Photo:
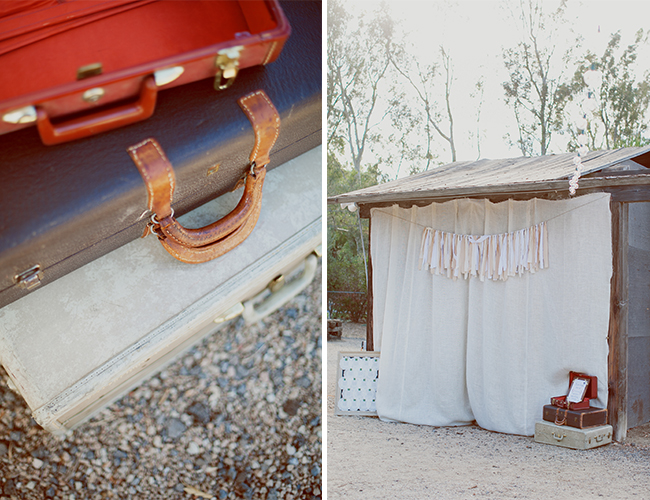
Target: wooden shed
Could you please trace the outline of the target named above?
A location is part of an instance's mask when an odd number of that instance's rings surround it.
[[[585,241],[594,222],[586,217],[598,217],[608,235],[606,239],[597,241],[597,245],[606,251],[607,265],[600,265],[597,256],[593,262],[598,268],[607,267],[607,294],[604,343],[605,365],[600,381],[609,414],[608,419],[614,428],[614,439],[623,441],[628,429],[650,421],[650,146],[591,152],[582,159],[582,174],[577,192],[573,197],[569,193],[569,181],[575,170],[574,153],[495,160],[459,161],[419,174],[329,198],[328,203],[357,204],[361,217],[370,219],[369,302],[366,349],[374,350],[387,327],[385,310],[401,307],[409,300],[419,300],[418,311],[425,311],[420,294],[400,290],[398,300],[385,298],[386,280],[393,261],[383,260],[379,269],[377,261],[378,239],[392,232],[398,240],[389,259],[410,252],[419,263],[431,268],[431,275],[444,275],[445,271],[434,267],[421,256],[432,252],[422,231],[454,232],[444,228],[444,216],[431,216],[433,221],[440,220],[441,227],[417,228],[423,239],[419,250],[410,242],[407,251],[406,234],[395,221],[392,226],[377,227],[381,217],[413,226],[421,215],[419,210],[429,206],[436,214],[451,202],[471,203],[470,209],[505,202],[510,204],[510,212],[523,205],[516,203],[536,201],[532,209],[531,231],[555,216],[543,215],[547,201],[572,203],[563,213],[580,206],[580,200],[605,199],[605,210],[595,216],[590,206],[574,212],[571,222],[565,222],[554,232],[562,232],[568,241],[573,237],[571,256],[551,257],[549,270],[560,263],[566,270],[592,257],[595,242]],[[547,321],[546,325],[538,328],[542,335],[557,341],[567,339],[567,349],[576,350],[576,344],[571,344],[571,335],[582,327],[580,322],[599,314],[599,310],[589,310],[592,285],[570,281],[557,283],[556,292],[570,290],[564,300],[569,302],[579,295],[584,299],[560,306],[567,311],[569,327],[559,335],[555,330],[564,328],[553,322],[554,312],[541,308],[533,321]],[[481,387],[483,392],[491,392],[492,387],[462,379],[469,394]],[[558,373],[548,374],[547,384],[559,391]],[[542,391],[534,382],[526,381],[525,391]],[[481,314],[496,304],[482,298]],[[511,221],[501,232],[523,229]],[[493,340],[482,339],[481,350],[490,350]],[[467,226],[464,231],[484,236],[485,231]],[[469,378],[473,360],[459,376]],[[397,319],[400,329],[411,320],[402,316]],[[391,343],[391,352],[401,351],[400,341]],[[390,357],[387,344],[381,351],[382,358]],[[527,322],[533,322],[532,316],[516,313]],[[546,294],[552,294],[554,285],[545,284]],[[459,341],[464,347],[475,340],[465,338]],[[398,266],[394,271],[402,280],[403,268]],[[438,308],[450,307],[448,302],[436,302]],[[441,315],[426,311],[425,317],[437,318]],[[440,280],[437,288],[451,286]],[[538,358],[528,355],[528,365]],[[482,364],[483,373],[490,381],[490,376]],[[570,323],[575,314],[582,320]],[[491,417],[488,410],[486,420],[504,417]],[[517,339],[511,338],[507,343],[518,343]],[[452,277],[453,272],[447,269],[447,277]],[[403,420],[389,415],[387,419]],[[401,283],[393,276],[392,283]],[[545,272],[536,268],[540,276]],[[547,303],[542,297],[538,303]],[[411,260],[409,271],[414,265]]]

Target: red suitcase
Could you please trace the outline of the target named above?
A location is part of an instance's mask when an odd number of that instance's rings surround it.
[[[20,0],[0,3],[0,135],[36,124],[43,143],[51,145],[88,136],[146,119],[154,112],[158,91],[211,77],[217,90],[230,86],[240,69],[272,62],[277,58],[291,30],[276,0],[182,0]]]
[[[598,388],[597,377],[572,371],[569,374],[569,388],[570,390],[575,379],[580,379],[588,381],[582,400],[578,402],[568,402],[567,400],[568,394],[554,397],[551,398],[551,405],[560,408],[572,410],[581,410],[590,408],[590,400],[598,398]]]

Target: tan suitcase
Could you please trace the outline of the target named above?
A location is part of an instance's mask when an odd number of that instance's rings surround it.
[[[581,450],[595,448],[612,442],[613,429],[611,425],[596,426],[584,428],[583,429],[565,426],[560,426],[550,422],[542,421],[535,424],[535,441],[541,443],[548,444]]]

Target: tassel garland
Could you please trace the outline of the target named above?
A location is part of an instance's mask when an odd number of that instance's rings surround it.
[[[509,233],[478,236],[457,234],[426,228],[423,233],[419,261],[419,269],[429,269],[432,274],[444,275],[455,280],[461,276],[466,279],[470,276],[478,277],[482,282],[486,278],[496,281],[505,281],[508,277],[522,275],[524,271],[535,272],[549,267],[548,246],[548,235],[546,221],[528,228]]]

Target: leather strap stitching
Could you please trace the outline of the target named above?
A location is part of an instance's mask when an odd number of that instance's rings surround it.
[[[253,113],[247,104],[246,101],[253,98],[258,95],[262,97],[275,112],[275,110],[274,106],[264,92],[259,90],[240,99],[241,105],[245,108],[246,112],[249,117],[252,124],[253,124],[255,135],[255,145],[253,151],[251,152],[250,159],[251,163],[256,161],[258,152],[261,145],[261,134],[259,133],[260,125],[254,119],[254,115]],[[274,112],[275,130],[275,135],[268,149],[270,151],[275,143],[279,135],[279,128],[280,120],[278,114]]]
[[[255,138],[255,144],[250,156],[251,169],[247,176],[247,190],[250,183],[251,211],[239,222],[236,217],[244,216],[239,203],[237,213],[230,228],[230,220],[219,229],[219,221],[204,228],[208,232],[204,235],[200,233],[188,236],[189,240],[185,241],[181,231],[172,235],[168,227],[182,229],[173,216],[173,211],[169,214],[164,214],[171,206],[175,184],[175,178],[172,166],[162,149],[153,138],[149,138],[127,149],[144,178],[149,197],[149,209],[164,218],[159,223],[152,218],[153,223],[158,225],[161,232],[154,231],[167,251],[179,260],[190,263],[199,263],[219,256],[240,244],[248,236],[255,226],[260,213],[262,198],[262,188],[270,151],[279,137],[280,118],[278,113],[270,100],[261,89],[239,99],[239,103],[252,124]],[[165,173],[170,195],[165,196]],[[155,151],[147,149],[151,144]],[[260,165],[256,164],[259,159]]]
[[[175,187],[175,178],[169,161],[164,152],[153,139],[149,138],[127,149],[127,150],[135,161],[143,175],[145,176],[145,183],[147,187],[149,199],[148,200],[148,207],[150,211],[154,211],[153,205],[155,198],[153,188],[152,179],[138,154],[140,149],[150,143],[157,151],[161,157],[166,171],[170,187],[169,192],[169,202],[170,206],[173,198],[173,194]]]
[[[164,165],[167,172],[168,179],[170,184],[170,203],[173,198],[173,194],[175,187],[175,177],[171,169],[171,165],[163,150],[159,146],[156,142],[149,139],[152,144],[164,160]]]
[[[128,148],[127,150],[131,156],[138,166],[141,173],[145,178],[145,183],[148,193],[148,209],[153,212],[153,206],[154,196],[153,189],[150,176],[147,170],[144,166],[141,160],[137,154],[137,149],[144,145],[148,142],[150,142],[150,139],[148,139]]]
[[[262,63],[264,65],[268,64],[269,61],[274,53],[278,42],[277,43],[277,40],[272,43],[267,55]]]

